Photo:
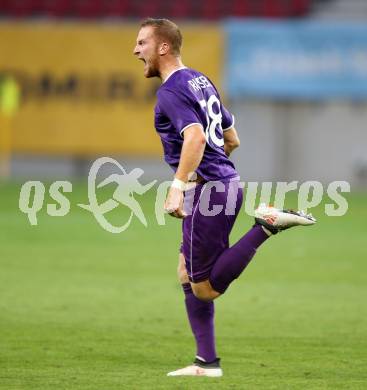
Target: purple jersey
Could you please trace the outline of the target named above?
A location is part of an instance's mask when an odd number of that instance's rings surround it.
[[[160,136],[163,145],[165,161],[176,171],[178,167],[183,143],[183,133],[191,124],[199,124],[203,129],[207,142],[202,160],[196,171],[201,176],[208,181],[231,179],[238,176],[233,163],[229,160],[224,151],[223,131],[230,129],[234,123],[233,117],[221,102],[217,90],[208,78],[201,73],[189,68],[181,68],[170,75],[157,91],[158,100],[155,109],[155,127]]]

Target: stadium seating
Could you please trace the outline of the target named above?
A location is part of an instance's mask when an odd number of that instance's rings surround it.
[[[203,0],[199,2],[195,0],[180,0],[176,1],[162,0],[58,0],[0,0],[0,15],[4,17],[16,17],[20,18],[27,17],[48,16],[64,18],[69,17],[87,19],[110,17],[140,18],[148,16],[164,16],[174,18],[180,18],[216,20],[226,17],[252,17],[285,18],[305,16],[310,9],[311,0]]]
[[[72,1],[72,14],[77,16],[81,18],[97,18],[104,14],[104,5],[102,1],[77,0]]]
[[[127,0],[112,0],[105,2],[103,10],[104,10],[104,15],[106,16],[117,17],[121,17],[129,15],[131,8],[131,1]]]
[[[39,13],[45,15],[45,16],[60,17],[66,17],[71,15],[72,4],[72,0],[41,0],[39,9],[36,10],[36,12],[39,11]]]

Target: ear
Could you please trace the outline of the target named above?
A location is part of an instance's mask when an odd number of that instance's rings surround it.
[[[169,45],[166,43],[161,43],[159,47],[159,54],[162,55],[166,55],[168,53],[169,49]]]

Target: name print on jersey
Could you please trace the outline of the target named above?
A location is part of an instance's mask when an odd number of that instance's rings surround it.
[[[200,91],[200,89],[204,89],[212,86],[211,84],[205,76],[201,76],[188,80],[189,85],[195,90],[193,91]]]

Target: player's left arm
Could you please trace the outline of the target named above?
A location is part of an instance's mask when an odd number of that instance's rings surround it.
[[[221,123],[223,131],[224,144],[224,148],[225,154],[229,157],[232,152],[240,145],[240,141],[236,130],[234,126],[235,124],[235,118],[225,106],[222,103],[220,107],[222,116],[222,123]]]
[[[184,139],[178,168],[175,175],[175,179],[176,183],[187,183],[190,176],[198,167],[203,157],[206,144],[206,139],[202,127],[198,124],[194,124],[186,128],[183,134]],[[179,185],[177,186],[171,186],[166,199],[165,206],[165,210],[175,217],[180,218],[184,218],[185,216],[183,209],[183,186],[181,189]]]
[[[235,149],[240,146],[240,140],[237,133],[236,128],[232,127],[223,132],[224,142],[224,150],[227,156],[231,156],[230,155],[233,151]]]

